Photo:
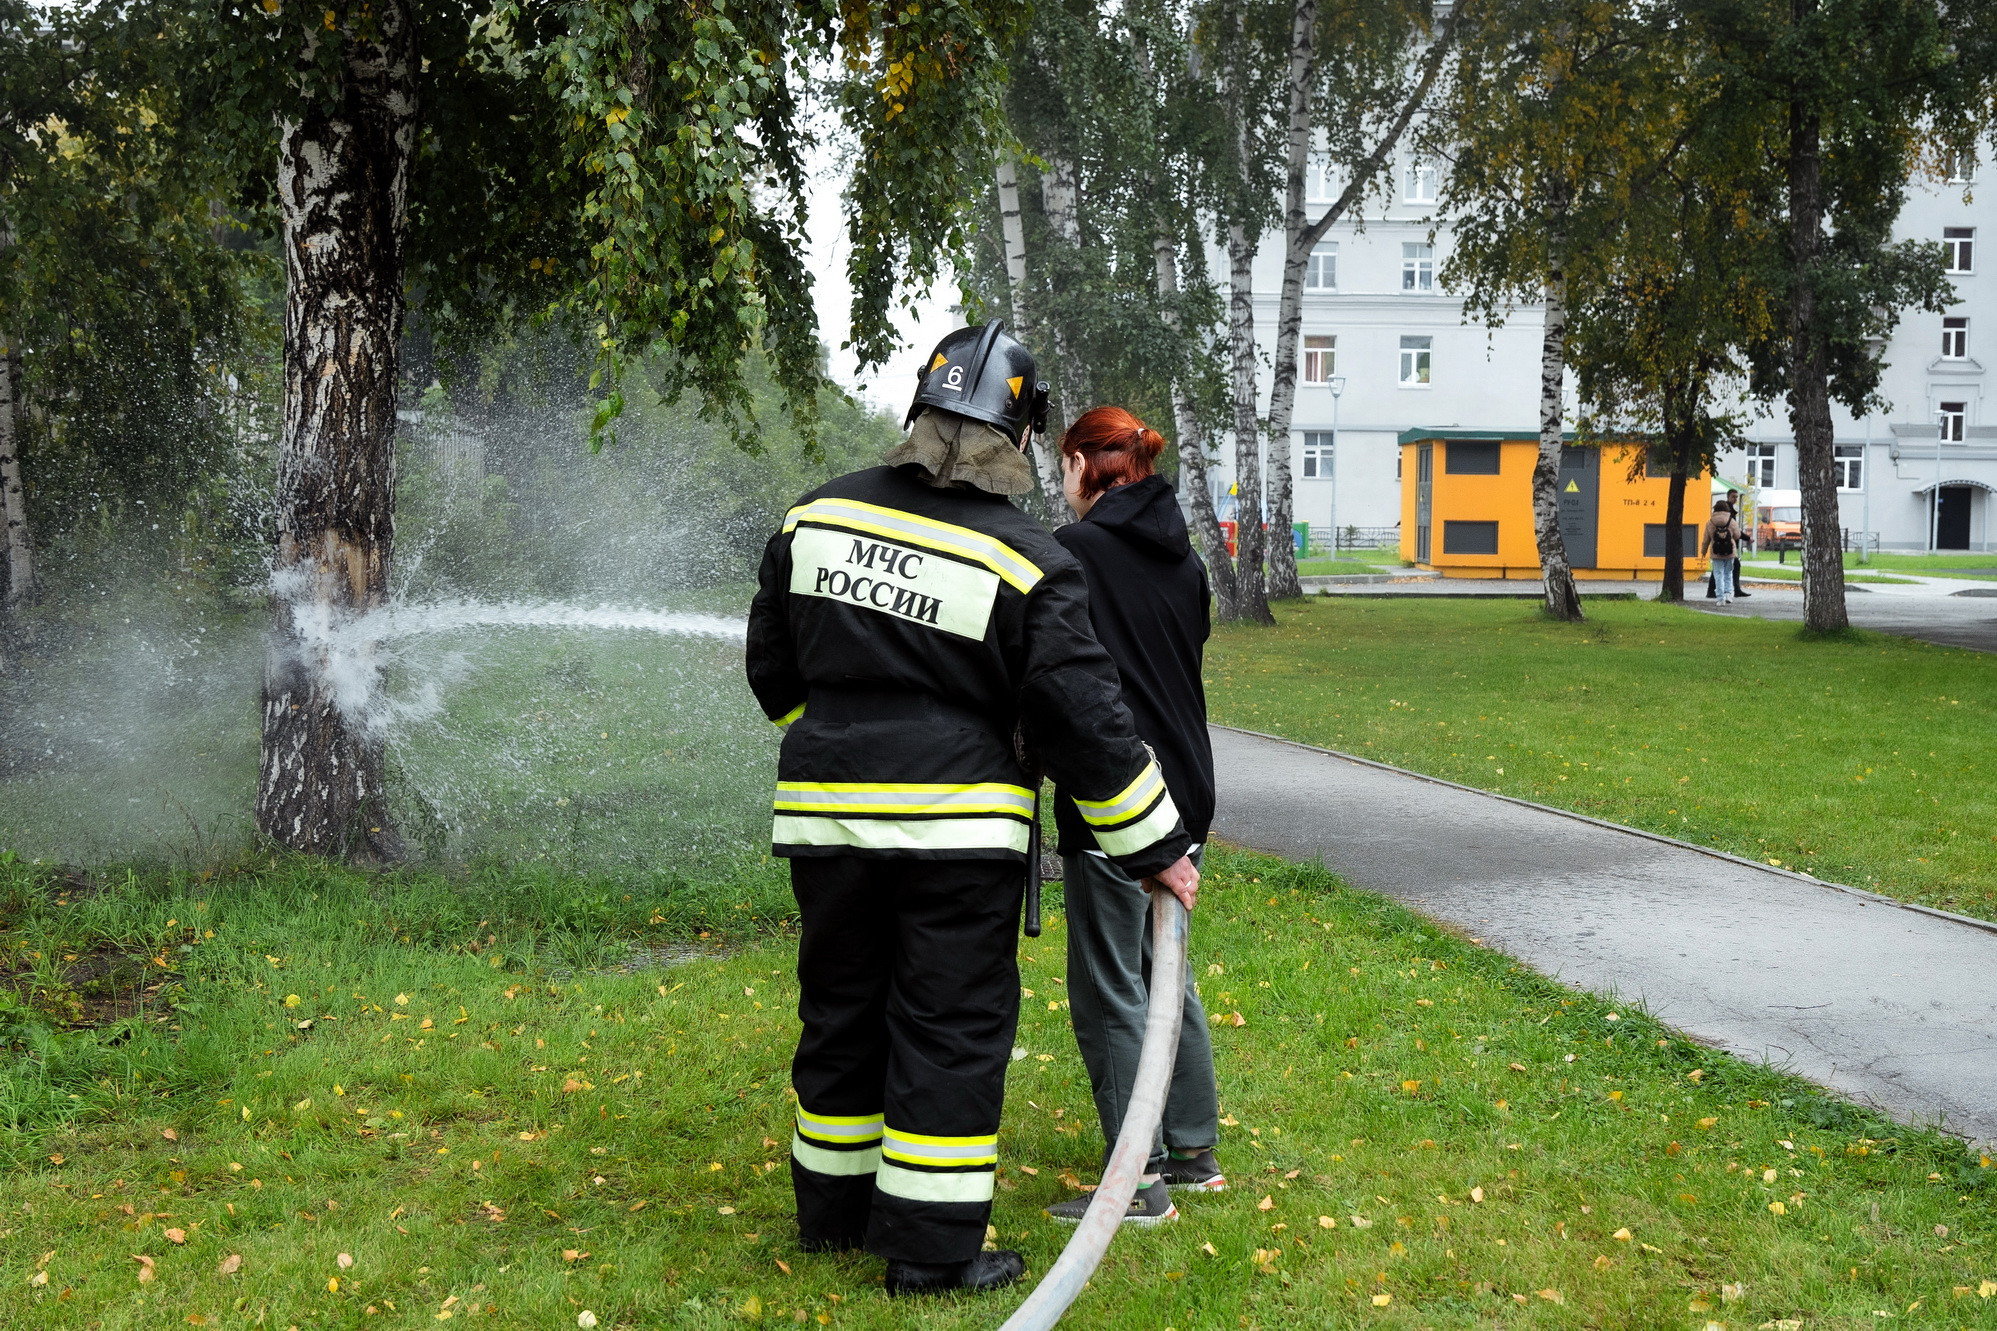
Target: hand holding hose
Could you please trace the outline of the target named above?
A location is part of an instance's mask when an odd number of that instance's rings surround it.
[[[1200,873],[1188,856],[1182,856],[1178,861],[1158,873],[1144,880],[1147,887],[1162,887],[1172,892],[1189,913],[1194,909],[1200,881]]]

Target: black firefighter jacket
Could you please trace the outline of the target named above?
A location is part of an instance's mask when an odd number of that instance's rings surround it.
[[[1203,647],[1210,634],[1210,593],[1205,567],[1193,548],[1171,484],[1156,475],[1103,492],[1084,519],[1058,528],[1054,538],[1081,564],[1089,587],[1089,611],[1094,633],[1115,662],[1138,735],[1155,753],[1190,838],[1205,841],[1215,805],[1215,781],[1202,676]],[[1056,793],[1060,853],[1070,855],[1097,848],[1091,830],[1062,791]]]
[[[1103,851],[1134,877],[1157,873],[1191,845],[1163,777],[1135,733],[1112,661],[1092,633],[1082,570],[1042,527],[1002,499],[975,490],[931,487],[915,467],[880,467],[839,478],[801,498],[767,545],[747,631],[747,670],[751,687],[767,716],[783,727],[772,846],[777,855],[1024,860],[1035,796],[1014,748],[1016,726],[1033,757],[1073,800]]]

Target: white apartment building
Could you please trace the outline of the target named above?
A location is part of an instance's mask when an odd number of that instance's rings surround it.
[[[1366,222],[1335,225],[1311,258],[1304,295],[1298,388],[1291,441],[1296,521],[1311,523],[1313,546],[1328,547],[1331,525],[1395,544],[1389,532],[1401,519],[1400,435],[1414,429],[1486,430],[1511,435],[1537,433],[1541,311],[1523,306],[1498,329],[1465,322],[1463,302],[1442,290],[1435,278],[1452,238],[1430,220],[1440,181],[1436,164],[1404,154],[1385,209],[1372,200]],[[1908,311],[1886,349],[1885,410],[1865,420],[1835,409],[1842,520],[1853,549],[1864,530],[1878,549],[1925,550],[1933,533],[1942,549],[1997,550],[1997,409],[1982,402],[1986,361],[1997,362],[1997,256],[1997,203],[1964,201],[1966,182],[1916,182],[1898,224],[1898,235],[1947,243],[1958,301],[1943,314]],[[1771,507],[1795,503],[1796,457],[1783,403],[1751,423],[1748,447],[1721,456],[1719,474],[1756,484]],[[1256,331],[1265,362],[1274,347],[1283,254],[1280,232],[1264,236],[1254,268]],[[1232,518],[1232,439],[1212,475],[1217,507]],[[1330,171],[1314,164],[1306,197],[1319,208],[1333,201],[1337,185]],[[1266,405],[1270,372],[1265,363],[1260,386]]]

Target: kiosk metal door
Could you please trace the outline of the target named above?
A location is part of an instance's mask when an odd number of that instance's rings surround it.
[[[1416,509],[1416,546],[1415,559],[1417,563],[1429,563],[1431,552],[1433,470],[1433,444],[1422,444],[1417,446]]]
[[[1599,511],[1599,449],[1563,446],[1557,482],[1559,525],[1570,566],[1574,568],[1594,568],[1597,562],[1597,536]]]

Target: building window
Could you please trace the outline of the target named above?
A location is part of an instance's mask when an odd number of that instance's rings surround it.
[[[1458,475],[1500,475],[1500,444],[1496,441],[1459,441],[1450,441],[1446,446],[1445,474]]]
[[[1405,163],[1403,186],[1403,201],[1409,203],[1434,203],[1438,197],[1439,171],[1433,160],[1423,157],[1412,157]]]
[[[1941,440],[1948,442],[1961,442],[1965,439],[1967,403],[1960,401],[1944,401],[1939,403],[1938,411]]]
[[[1950,153],[1945,156],[1943,169],[1946,182],[1950,184],[1963,184],[1972,183],[1973,163],[1957,153]]]
[[[1407,292],[1428,292],[1434,290],[1434,245],[1423,243],[1402,243],[1402,291]]]
[[[1942,354],[1943,359],[1963,360],[1968,358],[1968,341],[1969,321],[1967,317],[1945,317],[1943,321]]]
[[[1837,445],[1834,449],[1833,465],[1837,488],[1841,491],[1860,491],[1863,487],[1863,445]]]
[[[1661,523],[1644,524],[1643,535],[1643,557],[1660,559],[1666,556],[1666,525]],[[1681,528],[1681,552],[1688,557],[1697,558],[1699,526],[1685,523]]]
[[[1746,447],[1746,467],[1748,478],[1755,486],[1765,489],[1775,488],[1776,482],[1776,446],[1772,444],[1751,444]]]
[[[1301,478],[1306,479],[1329,479],[1333,473],[1333,435],[1329,432],[1304,432],[1303,437],[1303,447],[1301,465]]]
[[[1306,335],[1303,340],[1302,379],[1307,384],[1327,384],[1335,371],[1336,337],[1332,335]]]
[[[1973,274],[1973,259],[1975,227],[1944,227],[1943,232],[1946,271],[1952,274]]]
[[[1307,202],[1326,204],[1335,202],[1339,194],[1335,168],[1329,153],[1312,153],[1307,161],[1305,186]]]
[[[1427,386],[1431,383],[1432,361],[1432,338],[1428,336],[1402,336],[1400,340],[1399,363],[1399,382],[1402,387]]]
[[[1320,241],[1313,248],[1308,258],[1305,279],[1305,289],[1329,291],[1337,289],[1338,242]]]
[[[1496,555],[1498,551],[1498,523],[1494,521],[1465,521],[1445,520],[1443,524],[1443,553],[1465,555]]]

